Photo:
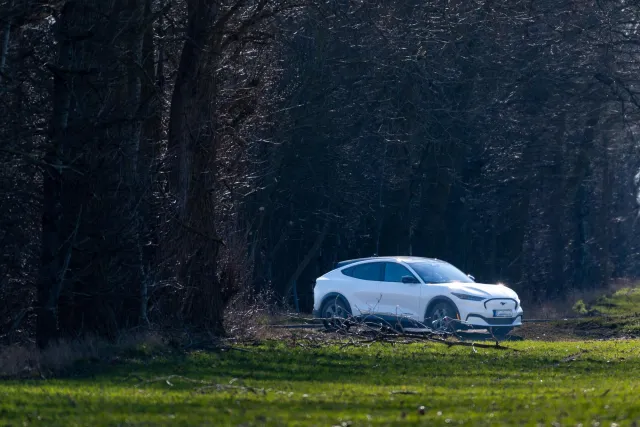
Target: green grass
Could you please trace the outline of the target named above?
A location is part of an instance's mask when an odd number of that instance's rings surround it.
[[[562,329],[571,329],[577,336],[607,338],[624,336],[625,337],[640,337],[640,287],[624,288],[609,294],[599,296],[592,301],[586,303],[580,299],[573,308],[577,315],[592,317],[588,320],[581,320],[559,323],[555,325]]]
[[[85,363],[74,368],[74,375],[61,379],[0,382],[0,425],[194,425],[403,425],[411,422],[426,425],[551,425],[555,422],[561,425],[629,425],[640,416],[640,401],[637,390],[640,368],[639,341],[561,342],[552,343],[524,341],[507,344],[520,352],[411,344],[392,347],[388,345],[341,349],[336,345],[318,349],[290,347],[282,343],[270,343],[237,351],[161,356],[130,359],[111,365]],[[418,406],[425,406],[425,415],[418,414]]]
[[[610,295],[599,296],[595,301],[589,304],[589,308],[601,314],[611,316],[625,316],[633,314],[640,314],[640,288],[625,288],[617,291]]]

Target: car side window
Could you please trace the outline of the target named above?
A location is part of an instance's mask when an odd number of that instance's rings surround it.
[[[402,265],[397,263],[387,262],[385,263],[384,280],[386,282],[400,282],[401,284],[403,276],[408,276],[415,277],[406,267]]]
[[[342,270],[341,269],[342,274],[347,275],[345,276],[353,277],[354,267],[349,267]]]
[[[374,281],[378,281],[382,280],[382,271],[383,263],[376,262],[372,263],[361,264],[353,267],[352,277],[363,280]]]

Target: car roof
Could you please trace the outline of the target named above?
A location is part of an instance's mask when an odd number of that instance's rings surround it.
[[[420,257],[408,256],[381,256],[379,257],[369,257],[347,260],[341,261],[336,264],[336,269],[344,267],[348,265],[364,261],[374,260],[377,261],[391,261],[408,262],[408,263],[424,261],[438,262],[442,262],[444,261],[433,258]]]

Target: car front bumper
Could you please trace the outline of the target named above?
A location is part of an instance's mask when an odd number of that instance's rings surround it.
[[[523,314],[523,310],[518,301],[514,299],[506,298],[497,298],[476,302],[467,301],[461,302],[457,301],[461,320],[471,325],[481,327],[514,327],[522,325]],[[511,315],[507,317],[496,316],[496,310],[505,310],[503,309],[511,310]]]
[[[475,326],[492,327],[513,327],[522,325],[522,314],[517,315],[514,317],[486,317],[482,315],[478,314],[470,314],[466,316],[465,321],[470,324]]]

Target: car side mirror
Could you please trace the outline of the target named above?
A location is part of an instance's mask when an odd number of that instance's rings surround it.
[[[402,279],[402,283],[409,284],[414,284],[419,283],[417,279],[415,277],[411,276],[403,276]]]
[[[473,281],[475,282],[476,278],[475,280],[475,277],[470,274],[466,275]]]

